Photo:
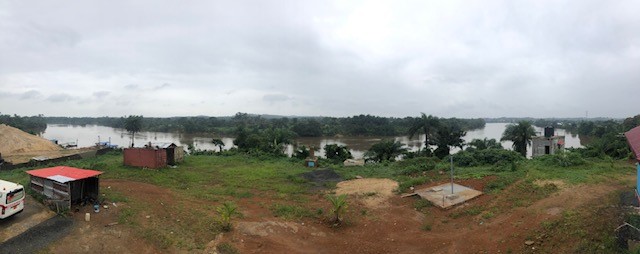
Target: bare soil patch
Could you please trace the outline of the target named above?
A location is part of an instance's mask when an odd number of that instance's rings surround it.
[[[335,192],[349,194],[349,208],[346,224],[338,228],[333,228],[319,219],[307,218],[297,221],[286,221],[266,215],[260,217],[246,216],[234,231],[225,234],[218,242],[227,242],[239,249],[241,253],[493,253],[524,252],[532,247],[524,244],[536,229],[541,229],[542,222],[556,220],[562,211],[596,203],[605,195],[622,187],[608,184],[579,186],[575,192],[567,191],[574,188],[564,189],[527,207],[512,208],[504,212],[489,216],[485,215],[488,211],[475,215],[457,217],[453,215],[481,207],[489,207],[499,194],[486,194],[446,211],[432,206],[421,212],[414,208],[415,198],[401,198],[393,193],[393,181],[386,179],[359,179],[339,183]],[[482,190],[494,177],[456,181],[456,183]],[[384,199],[385,209],[377,209],[380,205],[372,205],[366,201],[371,197],[362,193],[378,192]],[[309,201],[311,206],[327,207],[324,198],[319,195],[316,199]],[[586,193],[593,188],[589,195],[574,192]],[[533,246],[541,246],[536,241]]]
[[[107,200],[102,205],[99,212],[95,213],[92,206],[88,205],[83,207],[75,207],[71,213],[71,217],[76,222],[68,235],[57,242],[48,247],[48,251],[52,253],[85,253],[89,252],[104,253],[158,253],[163,252],[153,244],[149,242],[141,236],[131,224],[123,223],[119,223],[119,218],[126,209],[131,209],[131,205],[125,202],[112,202]],[[168,190],[153,185],[129,181],[125,181],[105,179],[101,181],[101,189],[110,188],[116,189],[124,193],[129,193],[134,199],[128,202],[136,202],[140,198],[162,200],[167,197]],[[90,213],[90,221],[85,221],[85,214]]]
[[[63,149],[50,141],[45,139],[25,132],[16,128],[4,124],[0,124],[0,153],[9,155],[10,154],[23,153],[41,151],[56,151]]]
[[[203,221],[198,212],[204,211],[206,216],[215,216],[214,208],[219,202],[186,199],[167,189],[150,184],[121,180],[103,180],[102,189],[109,186],[130,196],[128,203],[142,203],[146,208],[134,218],[137,228],[129,224],[104,227],[117,219],[118,214],[130,204],[124,204],[101,210],[99,214],[92,214],[91,222],[83,222],[84,210],[74,214],[76,226],[70,235],[48,249],[54,253],[86,252],[90,251],[128,253],[173,253],[178,252],[201,253],[213,253],[219,244],[229,244],[242,253],[508,253],[522,253],[532,248],[523,243],[530,240],[533,233],[543,229],[542,222],[557,220],[564,211],[594,204],[610,193],[624,187],[610,183],[593,185],[581,185],[563,189],[526,207],[509,208],[491,216],[485,216],[490,210],[461,216],[456,216],[477,208],[487,208],[500,201],[501,195],[508,195],[507,190],[494,194],[486,194],[447,211],[433,206],[419,210],[415,206],[417,200],[413,198],[402,198],[394,193],[397,183],[388,179],[357,179],[338,183],[336,194],[348,194],[349,207],[344,225],[336,228],[325,222],[330,206],[323,194],[308,195],[303,203],[291,202],[312,209],[323,209],[325,213],[315,216],[286,220],[275,216],[269,208],[274,201],[270,195],[259,195],[235,200],[243,217],[233,219],[234,228],[231,232],[216,235],[211,231],[201,230],[192,237],[206,243],[202,247],[187,249],[174,242],[167,248],[160,246],[161,242],[142,237],[139,232],[156,232],[149,229],[173,230],[177,234],[189,234],[180,225],[195,228]],[[486,177],[481,179],[460,180],[455,183],[481,190],[494,177]],[[194,207],[193,212],[182,213],[177,207],[187,205]],[[535,239],[533,247],[547,247]]]
[[[389,206],[387,200],[393,196],[394,196],[394,192],[398,187],[398,182],[388,179],[381,179],[367,178],[365,179],[356,179],[347,181],[339,182],[335,191],[337,195],[345,194],[358,196],[357,200],[363,202],[367,207],[376,209]]]
[[[86,152],[95,149],[93,148],[69,149],[64,149],[61,147],[48,140],[25,132],[16,128],[4,124],[0,124],[0,151],[3,159],[14,164],[28,162],[32,157],[43,156],[49,158],[54,158]]]
[[[566,183],[564,181],[560,180],[537,180],[533,182],[536,185],[540,187],[544,187],[546,185],[551,184],[555,185],[558,189],[563,189],[566,187]]]

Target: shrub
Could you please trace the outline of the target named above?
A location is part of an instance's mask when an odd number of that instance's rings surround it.
[[[518,153],[514,151],[501,149],[483,149],[485,150],[462,151],[452,156],[454,163],[458,166],[474,166],[491,165],[495,165],[498,163],[502,163],[503,165],[507,165],[511,163],[523,160],[525,158]]]
[[[421,172],[435,169],[437,163],[440,159],[433,157],[418,157],[395,162],[394,167],[398,174],[409,175],[413,175]]]
[[[227,242],[223,243],[222,243],[216,246],[216,249],[219,253],[224,254],[234,254],[239,253],[239,251],[229,243],[225,243]]]
[[[569,167],[572,166],[583,165],[588,162],[583,158],[581,154],[577,152],[561,152],[555,154],[545,155],[535,158],[535,160],[540,162],[546,165],[553,166]]]
[[[325,153],[325,157],[330,160],[341,162],[345,161],[347,159],[352,159],[353,157],[347,146],[343,146],[336,144],[328,144],[324,146]]]

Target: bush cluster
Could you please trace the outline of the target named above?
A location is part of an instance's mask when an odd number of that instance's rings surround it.
[[[518,153],[514,151],[501,149],[487,149],[483,150],[462,151],[453,155],[453,160],[455,165],[465,167],[473,166],[494,165],[507,165],[511,168],[511,164],[525,159],[524,157]]]
[[[554,166],[568,167],[572,166],[583,165],[587,163],[587,162],[580,153],[576,152],[560,152],[560,153],[545,155],[535,158],[535,160],[540,162],[545,165]]]
[[[393,164],[398,174],[407,175],[412,175],[420,173],[426,171],[432,170],[436,168],[436,165],[439,161],[439,159],[435,157],[418,157],[416,158],[406,159],[397,162]]]

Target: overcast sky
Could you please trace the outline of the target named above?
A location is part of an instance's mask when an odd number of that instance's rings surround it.
[[[539,1],[343,1],[151,1],[62,1],[0,0],[0,113],[5,114],[60,116],[121,116],[133,114],[148,116],[224,116],[242,112],[262,114],[317,116],[350,116],[360,114],[384,116],[417,116],[422,112],[442,117],[581,117],[586,116],[625,117],[639,114],[640,62],[640,1]]]

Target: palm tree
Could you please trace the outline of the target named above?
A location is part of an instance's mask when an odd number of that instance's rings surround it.
[[[462,150],[464,143],[463,137],[467,134],[461,128],[453,123],[448,123],[444,122],[446,123],[440,125],[440,127],[436,130],[434,138],[432,138],[432,143],[437,144],[437,148],[434,152],[435,156],[442,159],[450,154],[450,147],[458,147]]]
[[[426,115],[425,113],[421,113],[421,117],[416,119],[412,125],[409,129],[408,133],[410,139],[414,137],[415,134],[421,133],[425,134],[425,142],[424,140],[425,148],[425,152],[430,155],[431,151],[430,146],[431,143],[429,141],[433,131],[439,126],[439,119],[431,115]]]
[[[348,206],[348,205],[346,201],[347,194],[343,194],[338,196],[334,195],[328,195],[327,198],[330,202],[332,205],[331,212],[333,216],[332,222],[333,220],[334,225],[339,225]]]
[[[224,145],[225,147],[225,143],[220,139],[214,139],[216,138],[212,139],[212,142],[214,146],[218,146],[219,147],[219,151],[222,152],[223,150]]]
[[[518,152],[522,155],[526,157],[527,151],[527,146],[531,144],[532,137],[535,136],[535,130],[529,121],[519,121],[516,125],[512,124],[508,125],[503,133],[501,140],[502,141],[508,140],[513,142],[513,146],[514,151]]]
[[[216,210],[218,212],[219,216],[220,223],[222,224],[222,229],[227,232],[231,230],[232,229],[231,220],[232,217],[241,215],[237,210],[237,206],[232,202],[227,201],[229,202],[224,202],[221,206],[217,207]]]

